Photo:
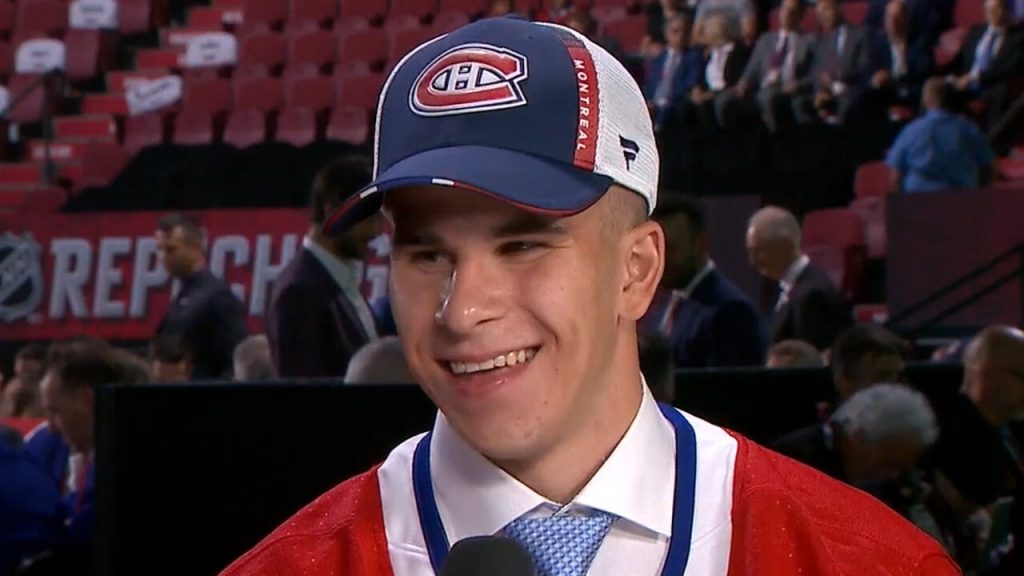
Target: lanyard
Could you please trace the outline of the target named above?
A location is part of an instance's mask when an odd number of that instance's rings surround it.
[[[676,449],[676,462],[672,530],[662,576],[683,576],[689,558],[695,499],[696,449],[695,433],[689,422],[675,408],[660,404],[661,412],[674,428]],[[432,433],[427,433],[418,444],[414,452],[412,468],[414,495],[428,554],[435,574],[439,574],[450,547],[438,509],[432,485],[429,456]]]

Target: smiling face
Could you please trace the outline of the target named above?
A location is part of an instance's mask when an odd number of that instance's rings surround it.
[[[629,201],[643,202],[631,192],[614,188],[592,207],[574,216],[560,219],[528,213],[505,202],[478,193],[443,187],[423,187],[390,192],[385,205],[396,227],[391,273],[391,296],[395,318],[412,374],[464,439],[494,461],[531,461],[542,457],[601,426],[631,420],[640,397],[635,322],[645,312],[661,274],[663,245],[660,227],[651,222],[620,228],[610,220],[612,207],[626,195]]]

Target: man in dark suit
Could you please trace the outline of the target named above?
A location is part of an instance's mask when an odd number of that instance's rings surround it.
[[[1014,24],[1007,0],[985,0],[986,23],[975,26],[970,30],[956,61],[953,83],[964,99],[979,99],[987,106],[988,126],[992,127],[1008,111],[1012,101],[1010,81],[1021,77],[1022,56],[1024,56],[1024,33],[1019,25]]]
[[[822,350],[829,349],[838,335],[852,323],[850,306],[823,270],[810,263],[808,257],[801,252],[801,232],[799,224],[792,214],[781,208],[770,206],[757,211],[751,218],[746,237],[746,244],[751,264],[764,276],[779,283],[779,296],[773,308],[771,334],[771,343],[792,339],[803,340]]]
[[[673,111],[687,98],[692,87],[698,83],[700,74],[703,70],[701,52],[689,47],[690,18],[680,14],[667,19],[665,26],[666,48],[649,63],[644,90],[645,99],[651,112],[655,130],[660,131],[664,129],[671,119]]]
[[[660,198],[654,217],[663,227],[666,237],[666,265],[661,289],[641,323],[641,329],[647,338],[658,336],[669,339],[676,368],[695,368],[724,366],[756,366],[763,363],[765,349],[764,334],[759,314],[743,293],[718,271],[708,256],[708,241],[703,214],[695,204],[681,198]]]
[[[362,250],[377,230],[376,220],[370,219],[340,238],[327,238],[319,231],[323,218],[370,181],[370,163],[362,157],[343,157],[332,162],[320,171],[314,181],[310,199],[310,228],[303,242],[303,247],[274,283],[266,317],[267,334],[276,374],[281,377],[340,377],[344,375],[350,359],[364,344],[377,337],[373,316],[360,290]]]
[[[746,110],[758,110],[769,131],[774,131],[783,126],[810,122],[814,116],[813,110],[808,108],[805,96],[812,93],[813,38],[798,31],[803,8],[799,0],[784,0],[780,8],[780,30],[763,33],[755,45],[751,58],[740,80],[735,87],[719,96],[715,101],[717,117],[723,119],[727,126],[735,124]]]
[[[722,124],[722,120],[715,117],[713,102],[715,98],[738,83],[750,58],[750,48],[738,38],[736,29],[730,27],[728,19],[720,14],[708,17],[704,25],[704,33],[708,43],[704,50],[703,73],[699,75],[698,83],[691,90],[684,112],[689,123],[698,122],[705,128]]]
[[[182,340],[192,355],[192,379],[217,379],[230,377],[232,355],[235,345],[247,335],[244,306],[224,282],[213,275],[208,268],[205,253],[204,233],[197,220],[190,216],[179,214],[170,214],[160,219],[156,233],[157,248],[164,267],[179,284],[179,288],[156,331],[156,339]]]
[[[870,81],[872,106],[885,114],[892,106],[901,106],[916,110],[921,100],[922,86],[932,70],[932,56],[922,36],[915,39],[911,37],[907,4],[899,0],[891,0],[886,6],[884,18],[884,33],[877,36],[872,46],[871,65],[872,74]]]
[[[871,44],[869,34],[865,29],[844,22],[837,0],[818,0],[815,8],[822,31],[815,45],[814,67],[812,75],[815,83],[814,106],[820,117],[837,119],[840,124],[847,125],[852,121],[858,121],[863,110],[870,69]]]

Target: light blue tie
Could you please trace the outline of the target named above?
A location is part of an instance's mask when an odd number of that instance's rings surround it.
[[[521,544],[532,557],[538,571],[538,576],[584,576],[616,517],[601,511],[589,516],[571,515],[557,515],[545,518],[520,518],[508,524],[504,529],[505,535]]]

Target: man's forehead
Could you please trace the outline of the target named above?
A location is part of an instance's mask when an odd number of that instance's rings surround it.
[[[398,190],[385,194],[383,211],[397,231],[402,228],[417,228],[428,227],[459,219],[461,226],[483,225],[534,228],[557,226],[561,222],[572,220],[575,216],[544,213],[525,209],[503,200],[478,192],[442,187],[423,187]]]

